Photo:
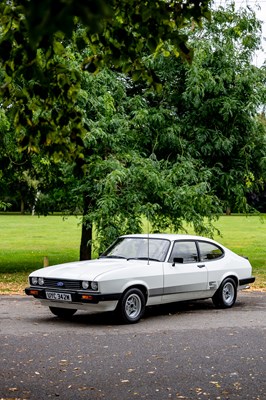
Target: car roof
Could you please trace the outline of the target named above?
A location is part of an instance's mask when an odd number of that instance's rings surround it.
[[[143,234],[133,234],[123,235],[120,237],[127,237],[144,238],[148,238],[153,239],[151,238],[162,239],[166,239],[171,241],[180,240],[205,240],[210,241],[214,243],[218,243],[213,240],[206,237],[194,235],[186,234],[179,234],[159,233],[153,233],[147,234],[149,233]]]

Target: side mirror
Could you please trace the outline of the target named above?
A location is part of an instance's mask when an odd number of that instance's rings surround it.
[[[175,266],[176,263],[181,264],[185,263],[184,262],[184,259],[182,258],[175,258],[174,257],[172,266]]]

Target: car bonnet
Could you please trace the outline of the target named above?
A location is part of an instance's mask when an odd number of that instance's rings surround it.
[[[47,267],[37,270],[30,274],[30,276],[35,276],[47,278],[63,279],[80,280],[95,280],[97,276],[98,276],[104,273],[114,271],[128,266],[128,261],[123,259],[99,259],[95,260],[90,260],[67,263],[53,266]]]

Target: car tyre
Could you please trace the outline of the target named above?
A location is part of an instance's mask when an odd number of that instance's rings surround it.
[[[65,319],[70,319],[74,314],[77,310],[75,309],[60,308],[54,307],[49,307],[49,308],[52,313],[60,318]]]
[[[145,306],[146,302],[145,297],[143,293],[140,289],[136,288],[132,288],[125,292],[118,304],[117,310],[117,314],[119,319],[126,323],[131,324],[135,323],[139,321],[143,315],[145,311]]]
[[[235,281],[231,278],[226,278],[221,284],[220,286],[212,298],[213,304],[218,308],[228,308],[232,307],[235,303],[237,296],[237,289]]]

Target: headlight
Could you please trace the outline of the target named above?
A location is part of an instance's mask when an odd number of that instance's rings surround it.
[[[87,281],[82,281],[82,288],[84,289],[88,289],[89,287],[89,282]]]
[[[37,285],[38,283],[38,278],[36,277],[32,277],[31,280],[32,285]]]
[[[86,290],[89,289],[94,290],[92,291],[97,291],[98,289],[98,284],[97,282],[83,281],[81,283],[82,289]]]
[[[40,277],[38,279],[38,284],[42,286],[43,284],[44,286],[44,278]]]
[[[91,289],[95,291],[99,290],[98,289],[98,283],[96,282],[91,282]]]

